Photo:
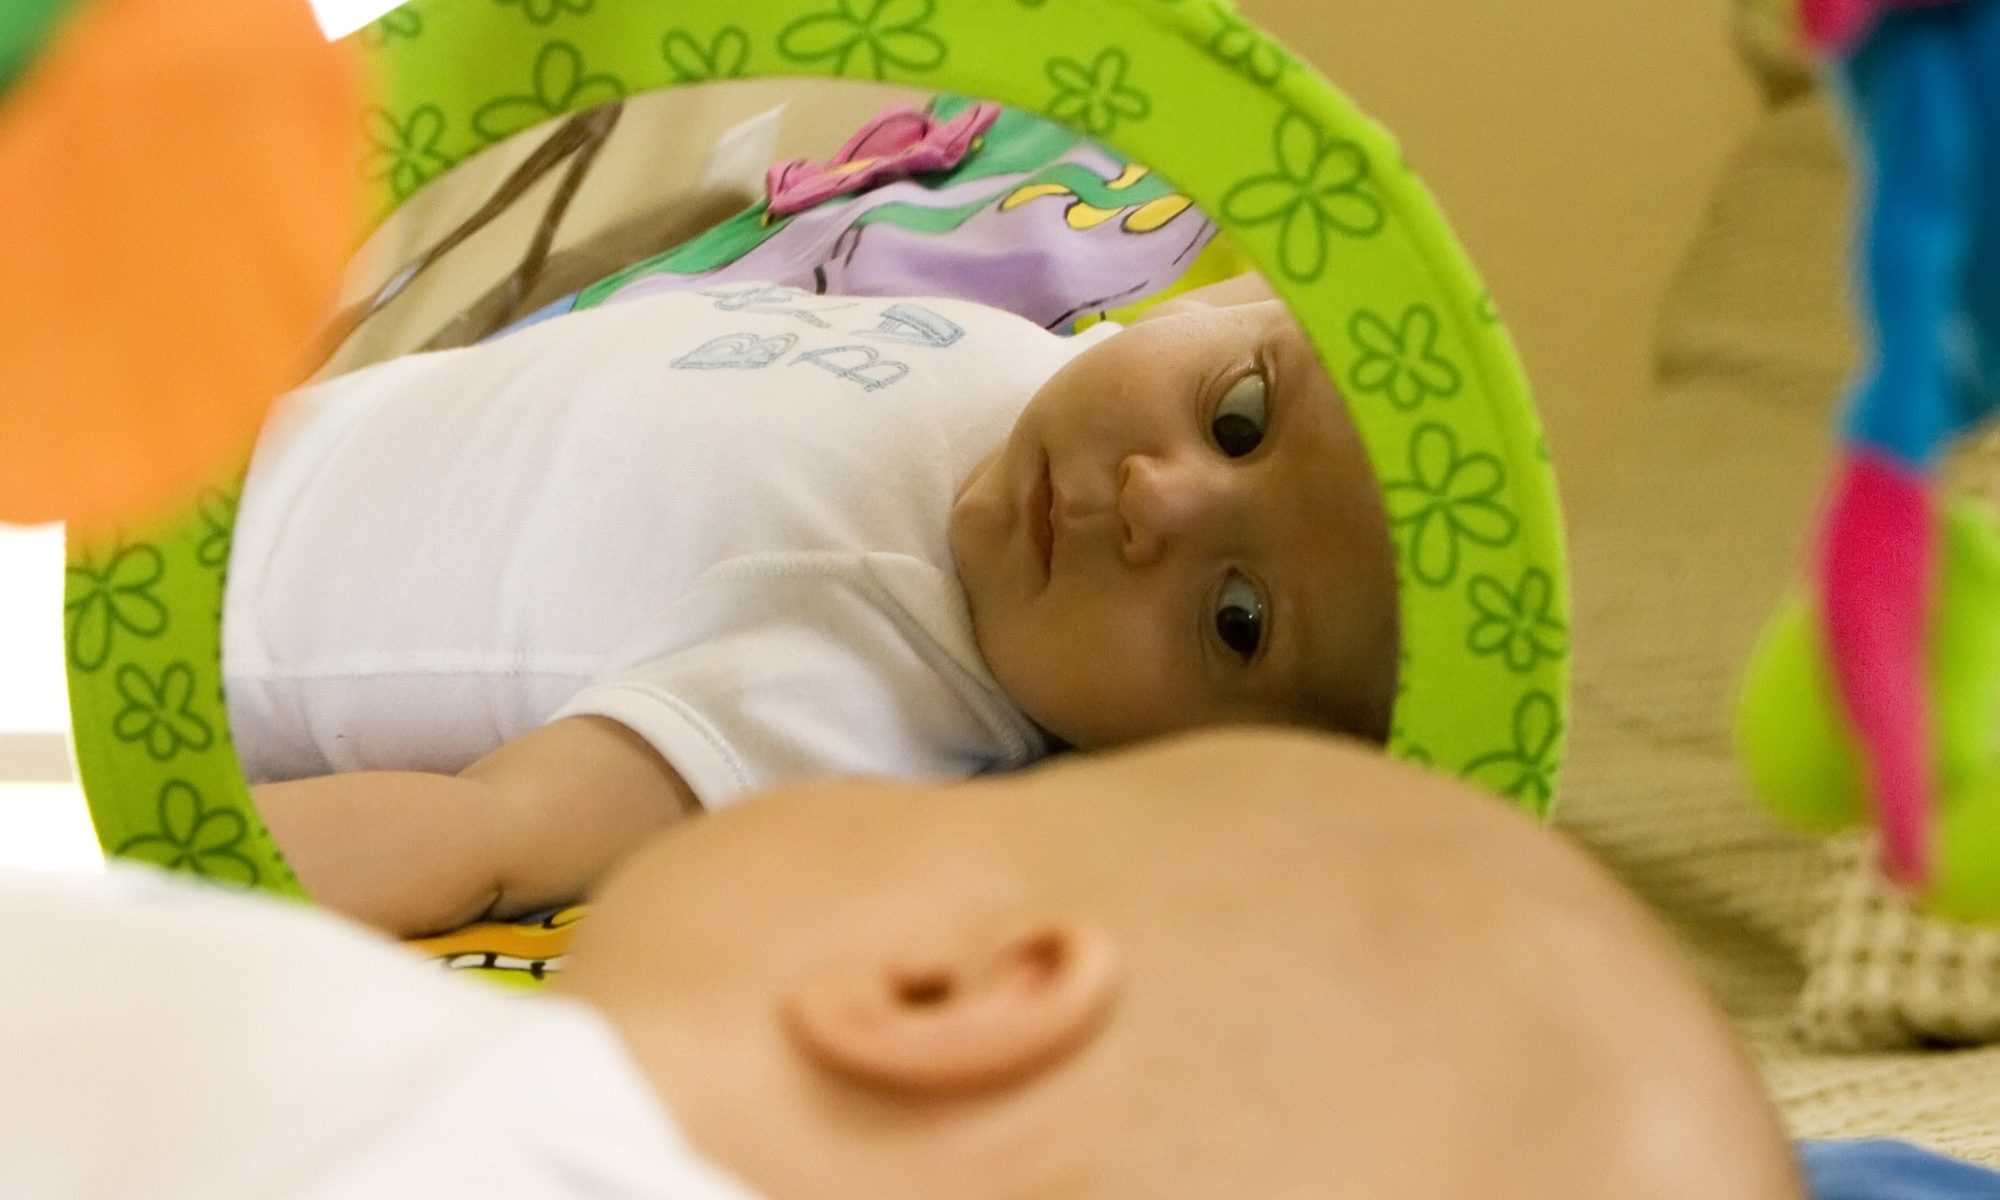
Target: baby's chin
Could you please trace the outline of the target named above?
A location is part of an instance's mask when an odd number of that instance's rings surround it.
[[[977,491],[982,463],[960,490],[948,514],[946,533],[953,572],[967,610],[974,644],[982,662],[992,668],[994,647],[991,643],[991,630],[996,612],[1005,599],[998,595],[995,577],[1000,564],[994,561],[993,513],[986,510],[986,501]]]
[[[947,541],[959,583],[976,611],[1006,601],[1020,602],[1026,581],[1018,578],[1009,559],[1014,539],[1020,536],[1021,510],[1026,489],[1020,482],[1021,463],[1034,458],[1017,426],[1007,439],[976,462],[956,490],[947,519]]]
[[[1014,653],[1015,640],[1009,636],[1027,620],[1018,602],[977,585],[982,573],[961,563],[954,547],[954,564],[967,606],[972,636],[979,658],[1005,699],[1036,728],[1052,754],[1077,747],[1035,703],[1031,694],[1033,687],[1022,687],[1016,673],[1021,666],[1036,661],[1032,646],[1024,653]]]
[[[992,455],[977,464],[958,489],[947,515],[946,536],[955,575],[970,608],[976,613],[983,606],[984,592],[981,582],[988,570],[986,536],[992,517],[986,509],[985,487],[991,482],[984,477],[992,462]]]

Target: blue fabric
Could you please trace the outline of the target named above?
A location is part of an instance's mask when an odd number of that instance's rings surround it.
[[[1929,473],[1953,436],[1991,412],[2000,398],[2000,0],[1965,0],[1946,7],[1907,8],[1888,14],[1843,65],[1849,109],[1869,166],[1861,265],[1865,310],[1875,334],[1875,361],[1850,401],[1845,432],[1851,442],[1883,451],[1911,469]]]
[[[495,340],[558,316],[567,314],[574,309],[577,297],[574,292],[553,302],[521,318],[490,335],[487,340]]]
[[[1887,1140],[1800,1142],[1797,1153],[1806,1172],[1811,1200],[2000,1200],[2000,1174],[1900,1142]]]

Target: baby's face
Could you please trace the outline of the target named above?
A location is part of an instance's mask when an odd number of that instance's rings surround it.
[[[1226,308],[1197,308],[1133,325],[1079,355],[1035,394],[1003,445],[972,471],[950,513],[950,541],[982,654],[1002,689],[1042,728],[1079,749],[1120,744],[1179,729],[1246,721],[1304,724],[1380,737],[1395,684],[1396,612],[1393,561],[1376,483],[1341,399],[1282,302],[1272,301]]]

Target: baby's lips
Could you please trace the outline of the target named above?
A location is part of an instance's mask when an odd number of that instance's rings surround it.
[[[1054,549],[1059,519],[1053,485],[1045,469],[1028,493],[1025,503],[1025,529],[1042,567],[1045,578],[1052,574]]]

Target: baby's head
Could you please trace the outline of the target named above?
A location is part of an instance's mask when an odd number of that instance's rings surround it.
[[[1212,731],[1113,755],[1073,757],[1030,772],[948,786],[818,784],[751,799],[671,834],[628,860],[581,929],[561,986],[608,1014],[694,1143],[770,1200],[1038,1197],[1069,1200],[1617,1197],[1621,1200],[1800,1200],[1784,1136],[1725,1027],[1645,914],[1578,851],[1489,797],[1329,738],[1271,731]]]
[[[1380,740],[1386,735],[1397,664],[1397,607],[1393,559],[1378,487],[1342,399],[1282,300],[1245,298],[1249,278],[1190,293],[1079,354],[1036,393],[1001,446],[973,470],[950,513],[951,546],[982,654],[1000,687],[1036,723],[1063,742],[1087,750],[1201,726],[1250,722],[1308,726]]]

